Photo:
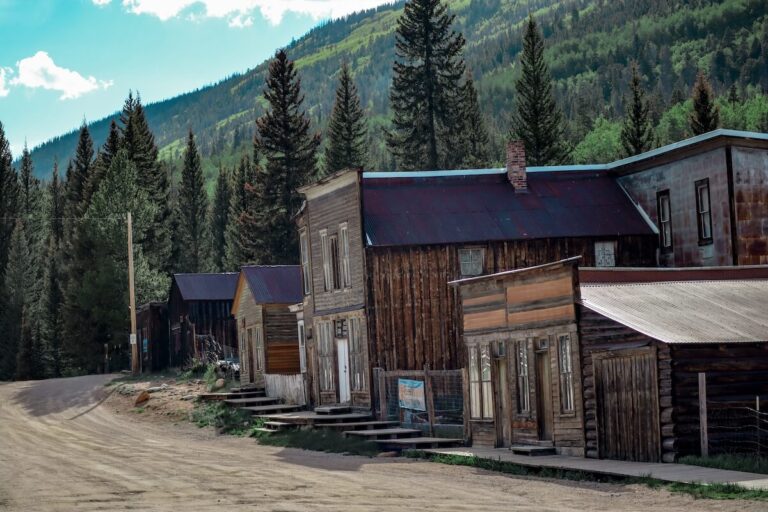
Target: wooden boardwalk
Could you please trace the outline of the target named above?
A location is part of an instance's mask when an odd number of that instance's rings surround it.
[[[636,477],[652,477],[659,480],[673,482],[710,484],[715,483],[731,483],[747,488],[768,490],[768,475],[718,469],[671,463],[649,463],[594,459],[556,455],[527,456],[513,454],[509,449],[503,448],[462,447],[452,448],[424,449],[429,453],[473,457],[503,461],[530,467],[542,467],[567,470],[575,470],[608,475]]]

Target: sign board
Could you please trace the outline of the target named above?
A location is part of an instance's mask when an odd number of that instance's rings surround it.
[[[426,411],[425,390],[424,381],[404,379],[398,379],[398,392],[399,406],[400,408]]]
[[[137,337],[135,333],[131,333],[130,336],[130,344],[132,345],[136,345],[137,343]]]

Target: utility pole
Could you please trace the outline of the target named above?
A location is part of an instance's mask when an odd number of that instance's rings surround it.
[[[135,297],[134,274],[133,247],[132,226],[132,214],[128,211],[127,217],[128,262],[129,294],[129,303],[131,326],[130,338],[131,354],[131,369],[134,376],[139,375],[139,354],[137,342],[137,327]]]

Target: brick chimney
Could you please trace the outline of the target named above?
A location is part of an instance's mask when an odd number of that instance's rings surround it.
[[[512,140],[507,143],[506,162],[506,168],[508,180],[513,186],[516,193],[528,193],[526,169],[526,159],[524,143],[520,140]]]

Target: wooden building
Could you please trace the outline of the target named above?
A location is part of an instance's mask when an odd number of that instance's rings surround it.
[[[168,304],[168,315],[170,327],[170,366],[184,366],[193,357],[200,357],[213,350],[217,351],[219,357],[238,357],[238,347],[235,323],[231,313],[239,273],[202,273],[198,274],[173,274]]]
[[[578,255],[591,265],[651,266],[656,264],[657,234],[652,223],[608,173],[583,166],[526,169],[521,145],[510,144],[507,168],[460,171],[393,172],[341,172],[301,189],[307,200],[298,217],[304,294],[303,313],[307,331],[307,347],[312,384],[312,401],[316,404],[344,403],[367,408],[371,406],[373,368],[391,370],[458,369],[465,363],[457,299],[447,283],[455,279],[518,268]]]
[[[242,385],[253,385],[266,388],[268,396],[279,397],[294,403],[305,404],[304,378],[301,365],[300,346],[297,329],[296,313],[289,308],[301,300],[301,276],[299,266],[243,266],[240,273],[231,312],[236,321],[239,343],[241,369],[240,376]]]
[[[686,269],[577,269],[576,258],[531,268],[454,282],[461,294],[470,379],[470,419],[472,440],[479,445],[551,444],[561,453],[583,453],[588,457],[643,461],[673,461],[682,456],[701,452],[699,373],[704,374],[707,399],[704,406],[751,403],[768,390],[768,267],[741,267]]]
[[[151,302],[137,307],[137,339],[139,344],[141,372],[156,372],[169,367],[171,363],[170,353],[168,313],[167,304],[162,302]]]

